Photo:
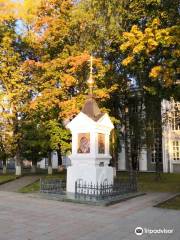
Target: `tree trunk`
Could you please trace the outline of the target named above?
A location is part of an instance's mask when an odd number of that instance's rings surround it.
[[[156,166],[156,173],[155,180],[158,181],[161,179],[161,172],[159,159],[157,155],[157,153],[155,154]]]
[[[36,173],[37,169],[37,161],[36,160],[32,160],[32,162],[31,173]]]
[[[62,158],[61,149],[60,145],[58,151],[57,149],[58,163],[58,170],[59,172],[63,171]]]
[[[16,153],[15,159],[15,163],[16,167],[15,174],[17,176],[21,176],[22,174],[22,169],[20,155],[19,148]]]
[[[116,177],[116,170],[118,167],[118,151],[116,143],[115,128],[112,132],[112,151],[111,155],[112,153],[111,167],[113,167],[113,176]]]
[[[48,155],[48,175],[52,175],[53,171],[52,170],[52,163],[51,152],[49,152]]]
[[[132,163],[131,152],[131,148],[129,129],[129,118],[128,113],[129,115],[128,107],[125,111],[125,157],[126,161],[128,164],[128,171],[129,179],[132,180],[133,178],[133,168]]]
[[[7,164],[6,160],[3,160],[3,174],[6,174],[7,172]]]
[[[19,132],[18,115],[16,107],[12,102],[12,111],[14,115],[13,123],[14,129],[13,134],[15,139],[16,139],[15,143],[16,147],[15,162],[15,167],[16,167],[15,171],[15,175],[18,176],[22,175],[22,164],[20,154],[20,148],[19,135],[18,137]]]

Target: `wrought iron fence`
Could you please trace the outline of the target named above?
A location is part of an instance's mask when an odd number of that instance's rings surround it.
[[[79,180],[75,182],[75,197],[78,198],[90,199],[90,200],[94,199],[97,200],[101,200],[110,198],[114,198],[121,195],[129,193],[136,192],[137,190],[137,182],[135,181],[124,181],[114,182],[114,184],[110,184],[106,182],[99,184],[91,184],[93,183],[87,184],[88,183],[81,181],[83,180]]]
[[[61,193],[62,195],[66,189],[66,182],[64,180],[60,179],[42,179],[41,177],[40,182],[40,192],[45,193],[52,193],[57,194]]]

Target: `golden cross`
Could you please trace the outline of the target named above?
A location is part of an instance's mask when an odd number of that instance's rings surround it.
[[[92,78],[93,65],[93,58],[91,54],[90,61],[90,75]]]
[[[93,88],[94,82],[92,74],[93,74],[93,59],[92,54],[89,61],[90,61],[90,74],[89,78],[87,82],[89,86],[89,93],[92,97],[93,93]]]

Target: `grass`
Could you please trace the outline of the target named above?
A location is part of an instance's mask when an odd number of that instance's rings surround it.
[[[8,175],[4,174],[6,175],[0,175],[0,184],[2,184],[12,180],[15,180],[16,178],[16,176],[15,175],[11,175],[7,174]]]
[[[18,192],[23,193],[28,193],[39,192],[40,188],[40,181],[38,180],[39,181],[35,181],[35,182],[20,189]],[[40,179],[41,178],[47,178],[45,179],[56,178],[65,179],[66,175],[65,172],[61,172],[63,173],[56,173],[52,175],[38,175]]]
[[[142,192],[170,192],[175,193],[180,192],[180,174],[178,173],[161,173],[161,177],[158,181],[154,178],[156,178],[156,174],[154,173],[138,173],[137,177],[138,183],[138,190]],[[117,178],[127,178],[127,173],[121,172],[119,172],[117,176]]]
[[[162,173],[161,175],[161,179],[158,181],[154,180],[156,176],[155,173],[138,173],[138,191],[143,192],[169,192],[176,193],[180,192],[180,174],[179,174],[171,173],[173,174],[166,173]],[[40,188],[40,186],[39,181],[37,181],[32,184],[25,187],[19,190],[19,192],[23,193],[27,193],[38,192]],[[50,176],[48,175],[38,175],[39,177],[52,178],[58,178],[65,179],[66,177],[66,172],[61,172],[63,173],[56,173]],[[127,179],[128,175],[126,172],[118,172],[117,177],[118,178],[123,179]]]
[[[38,192],[40,189],[40,181],[39,180],[35,182],[20,189],[18,192],[23,193],[29,193]]]
[[[159,203],[157,207],[165,208],[169,209],[180,210],[180,195],[179,195],[171,199],[168,199],[170,200],[164,202],[160,204]]]
[[[148,174],[142,173],[144,174],[140,174],[138,178],[139,186],[139,191],[152,192],[171,192],[173,193],[180,192],[180,174],[171,173],[165,173],[161,174],[161,177],[159,181],[155,180],[155,174],[150,173],[152,174],[146,173]]]

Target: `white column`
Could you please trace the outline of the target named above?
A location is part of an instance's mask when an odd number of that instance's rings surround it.
[[[92,131],[91,133],[90,131],[90,155],[91,157],[95,157],[97,155],[98,151],[98,143],[97,145],[98,139],[98,134],[96,132]]]
[[[140,154],[139,165],[139,170],[142,171],[147,171],[147,151],[144,149],[143,149]]]
[[[169,143],[167,138],[165,134],[166,133],[163,133],[162,140],[162,149],[163,165],[163,172],[168,172],[169,156],[169,149],[168,147]]]
[[[123,143],[122,145],[122,149],[120,153],[118,155],[118,170],[126,170],[126,166],[125,155],[125,147]]]
[[[21,166],[16,166],[16,171],[15,175],[18,176],[19,176],[23,173],[22,172]]]

